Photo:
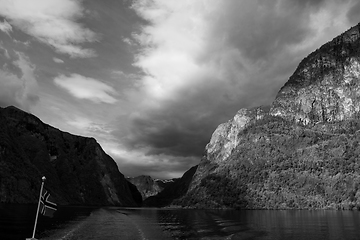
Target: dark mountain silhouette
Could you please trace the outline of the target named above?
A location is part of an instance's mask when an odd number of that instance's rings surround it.
[[[168,206],[175,202],[179,198],[185,195],[187,191],[192,180],[192,178],[198,166],[194,166],[186,172],[183,175],[180,179],[175,179],[173,183],[171,183],[164,188],[161,192],[154,196],[152,196],[148,198],[143,202],[143,206],[150,207],[161,207]]]
[[[44,123],[35,116],[13,107],[0,108],[0,202],[11,203],[37,203],[42,176],[46,176],[45,186],[56,200],[60,204],[99,205],[138,206],[139,202],[139,194],[135,187],[130,184],[119,171],[117,166],[113,159],[105,153],[95,139],[73,135],[59,130]]]

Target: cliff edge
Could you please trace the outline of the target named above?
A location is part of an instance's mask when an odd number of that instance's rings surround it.
[[[33,203],[37,202],[42,176],[47,178],[45,186],[52,193],[58,204],[138,206],[139,202],[134,200],[137,190],[131,187],[119,170],[113,159],[105,153],[95,139],[77,136],[61,131],[44,123],[35,116],[14,107],[0,108],[0,202],[11,203]]]
[[[360,209],[360,114],[360,23],[313,52],[300,63],[294,73],[280,90],[271,106],[240,110],[232,119],[218,127],[213,134],[187,192],[178,202],[183,206],[206,208],[284,209]]]

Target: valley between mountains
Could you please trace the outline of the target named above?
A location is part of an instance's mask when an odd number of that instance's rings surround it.
[[[360,209],[360,29],[360,23],[322,46],[302,60],[293,74],[279,91],[274,101],[268,106],[261,106],[249,109],[240,109],[233,118],[217,127],[207,145],[200,163],[187,171],[181,178],[165,182],[155,181],[148,177],[140,177],[136,179],[126,179],[118,169],[113,159],[105,153],[95,139],[77,136],[56,129],[40,121],[37,117],[13,107],[0,108],[0,202],[15,203],[35,203],[40,181],[42,175],[48,176],[51,189],[61,204],[134,206],[159,207],[173,206],[195,208],[276,209]]]

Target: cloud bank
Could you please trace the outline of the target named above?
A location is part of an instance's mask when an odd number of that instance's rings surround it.
[[[5,20],[2,22],[0,22],[0,30],[6,33],[10,36],[10,32],[12,32],[12,26]]]
[[[5,107],[5,106],[14,105],[28,111],[32,105],[36,104],[39,100],[38,93],[38,82],[34,76],[34,72],[35,68],[29,61],[27,57],[23,54],[15,51],[15,57],[18,59],[14,59],[10,64],[4,64],[2,69],[0,69],[0,106]],[[11,58],[8,54],[6,58]]]
[[[95,137],[106,151],[117,161],[120,171],[131,176],[145,174],[160,178],[178,177],[192,166],[198,163],[206,145],[216,127],[231,118],[240,108],[271,104],[278,91],[291,75],[301,60],[311,52],[359,21],[359,1],[353,0],[138,0],[131,1],[64,0],[0,0],[0,66],[0,106],[14,105],[33,112],[46,122],[61,129],[76,134]]]
[[[60,75],[54,79],[54,83],[58,86],[66,90],[73,96],[80,99],[86,99],[92,101],[96,103],[105,103],[112,104],[118,101],[112,96],[117,95],[117,92],[110,86],[98,80],[91,78],[85,77],[81,75],[77,74],[71,74],[70,76]]]
[[[84,16],[85,12],[81,5],[81,1],[63,0],[33,0],[29,1],[25,0],[0,0],[0,15],[6,18],[9,22],[12,25],[42,42],[54,48],[57,52],[70,55],[70,57],[77,58],[84,58],[96,56],[95,50],[81,47],[81,43],[94,42],[98,38],[94,32],[80,24],[78,20]]]
[[[141,90],[145,99],[130,117],[130,130],[125,141],[128,149],[145,151],[149,155],[165,154],[169,156],[190,157],[202,155],[205,146],[217,125],[230,119],[240,108],[270,104],[280,88],[288,79],[302,58],[349,27],[349,17],[355,16],[348,11],[355,1],[347,1],[345,5],[340,1],[269,0],[265,1],[244,0],[177,1],[162,0],[144,1],[135,1],[132,9],[149,22],[134,36],[143,49],[138,55],[134,64],[143,71]]]

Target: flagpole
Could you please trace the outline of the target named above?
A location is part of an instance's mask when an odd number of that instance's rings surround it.
[[[42,182],[40,192],[38,203],[36,216],[35,221],[33,232],[32,239],[36,239],[33,237],[35,237],[35,233],[37,224],[39,211],[40,207],[40,203],[43,189],[44,183],[46,179],[46,178],[44,175],[42,178]]]

